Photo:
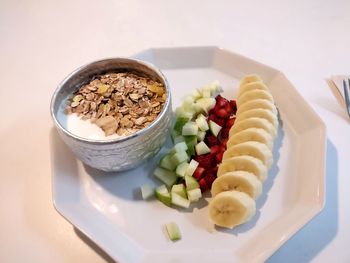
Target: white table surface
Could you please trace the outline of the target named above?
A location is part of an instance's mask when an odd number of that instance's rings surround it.
[[[350,1],[295,0],[287,2],[274,0],[258,1],[162,1],[158,0],[142,1],[114,1],[110,0],[76,1],[21,1],[1,0],[0,5],[0,108],[1,116],[0,141],[0,262],[102,262],[111,260],[106,254],[76,230],[56,212],[52,204],[49,141],[49,130],[53,126],[49,114],[50,97],[58,83],[71,71],[82,64],[105,57],[126,56],[151,47],[218,45],[282,70],[326,123],[328,139],[326,187],[326,204],[322,212],[310,222],[271,257],[268,262],[350,262],[350,166],[350,123],[344,110],[336,100],[323,79],[332,74],[350,73]]]

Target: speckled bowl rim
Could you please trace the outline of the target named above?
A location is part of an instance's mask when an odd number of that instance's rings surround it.
[[[168,108],[171,104],[171,94],[169,84],[167,79],[163,73],[155,66],[151,63],[136,59],[132,58],[120,57],[113,58],[107,58],[91,62],[79,67],[72,72],[63,79],[59,84],[55,90],[52,96],[50,104],[50,110],[51,116],[57,128],[69,136],[79,141],[85,142],[93,144],[110,144],[118,142],[123,142],[129,140],[133,138],[140,137],[145,134],[157,125],[161,120],[164,116]],[[107,139],[95,140],[97,139],[90,139],[79,136],[69,131],[63,126],[60,123],[57,119],[54,107],[59,93],[63,88],[68,81],[77,74],[87,68],[96,63],[108,62],[115,60],[126,60],[133,63],[137,63],[149,68],[157,74],[159,78],[161,78],[165,85],[166,95],[166,100],[164,105],[161,111],[156,118],[150,125],[145,128],[140,130],[135,133],[125,136],[119,138]]]

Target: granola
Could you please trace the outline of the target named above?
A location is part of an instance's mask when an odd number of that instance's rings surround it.
[[[84,85],[68,99],[68,104],[65,110],[66,115],[75,113],[84,120],[89,120],[98,126],[104,131],[106,136],[116,133],[121,136],[132,134],[148,126],[155,120],[162,109],[166,100],[165,86],[161,83],[146,77],[141,76],[134,73],[128,72],[116,73],[112,72],[102,75],[100,75],[91,80],[88,84]]]

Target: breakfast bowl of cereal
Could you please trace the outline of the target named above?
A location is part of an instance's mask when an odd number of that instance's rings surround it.
[[[152,157],[160,150],[166,139],[171,124],[172,116],[171,95],[168,83],[164,75],[155,66],[139,60],[126,58],[111,58],[90,63],[77,69],[65,78],[57,87],[52,97],[50,108],[52,119],[61,138],[68,146],[78,159],[89,166],[104,171],[120,171],[134,168],[144,161]]]

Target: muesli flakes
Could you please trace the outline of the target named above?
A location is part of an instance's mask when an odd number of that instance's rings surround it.
[[[75,113],[84,120],[89,120],[98,126],[104,131],[106,136],[116,133],[121,136],[125,136],[136,132],[150,125],[157,117],[163,108],[166,100],[166,94],[164,84],[145,77],[129,72],[118,73],[112,72],[103,75],[97,76],[87,84],[82,86],[69,100],[65,112],[67,114]]]

